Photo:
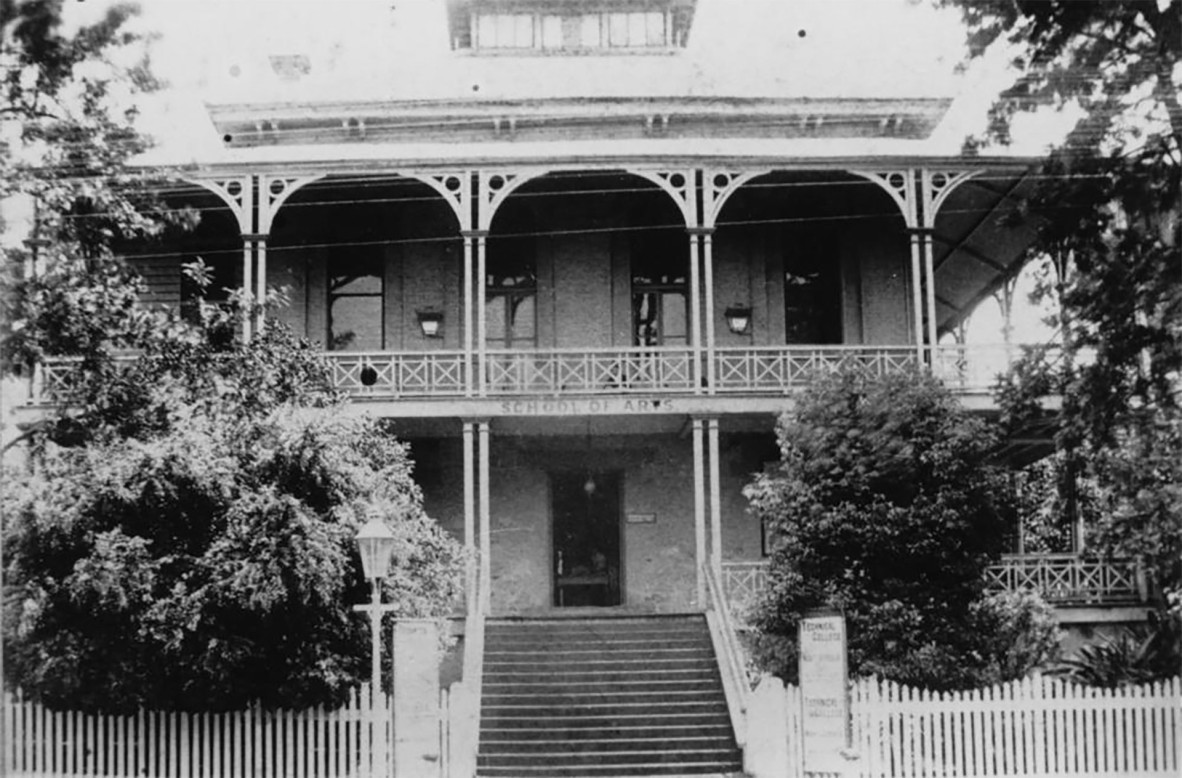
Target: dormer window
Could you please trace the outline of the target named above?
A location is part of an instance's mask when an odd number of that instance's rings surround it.
[[[686,0],[669,0],[665,3],[642,2],[614,4],[603,11],[585,7],[571,13],[565,4],[543,0],[511,4],[476,0],[453,0],[452,13],[453,48],[491,53],[573,53],[662,52],[685,47],[692,16],[693,3]]]

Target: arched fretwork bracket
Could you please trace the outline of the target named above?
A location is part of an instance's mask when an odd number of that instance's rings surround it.
[[[258,233],[265,236],[270,233],[275,215],[284,202],[297,191],[307,185],[326,177],[322,175],[308,176],[282,175],[273,175],[261,174],[259,178],[259,224]]]
[[[220,198],[229,208],[237,220],[242,235],[255,233],[253,222],[254,194],[251,175],[246,176],[210,179],[185,179],[211,192]]]
[[[511,194],[525,184],[549,173],[550,170],[488,171],[478,172],[477,229],[486,231],[490,230],[493,218],[498,209]]]
[[[698,213],[693,170],[657,171],[641,169],[629,169],[628,172],[643,178],[655,184],[672,197],[683,216],[687,228],[699,227]]]
[[[463,170],[443,173],[424,173],[400,171],[400,175],[419,181],[429,186],[441,195],[454,212],[458,221],[460,232],[473,230],[471,201],[472,185],[472,171]]]
[[[851,170],[850,173],[864,178],[876,184],[886,192],[894,201],[901,211],[907,227],[913,229],[919,226],[919,212],[914,183],[913,171],[909,169],[886,171],[867,171]]]
[[[966,171],[958,171],[934,170],[923,169],[921,177],[921,188],[923,205],[922,216],[924,227],[934,227],[936,217],[941,206],[951,193],[963,183],[969,179],[981,174],[982,170]]]
[[[742,186],[755,178],[773,172],[769,169],[752,171],[703,170],[703,227],[714,228],[721,210],[732,195]]]

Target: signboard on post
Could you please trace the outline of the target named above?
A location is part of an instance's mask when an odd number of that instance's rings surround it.
[[[847,648],[844,616],[835,611],[812,611],[799,622],[799,671],[802,712],[803,756],[805,773],[844,773],[848,764],[845,753],[849,745],[849,704],[847,674]]]

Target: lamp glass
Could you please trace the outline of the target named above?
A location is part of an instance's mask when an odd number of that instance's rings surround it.
[[[728,309],[725,314],[728,326],[731,331],[736,334],[744,334],[748,331],[751,321],[751,312],[749,308],[736,306]]]
[[[387,576],[395,541],[394,535],[387,525],[378,518],[370,518],[364,526],[357,532],[356,540],[360,554],[365,577],[369,579],[381,579]]]
[[[430,311],[420,311],[418,314],[418,320],[424,337],[431,338],[438,337],[442,322],[443,316],[441,313]]]

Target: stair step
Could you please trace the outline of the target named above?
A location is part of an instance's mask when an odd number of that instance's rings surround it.
[[[669,667],[649,668],[637,665],[605,668],[593,672],[581,667],[548,668],[541,671],[521,668],[490,670],[486,668],[484,675],[484,688],[504,684],[539,684],[626,683],[650,683],[666,681],[702,681],[717,682],[718,672],[708,664],[695,667]]]
[[[553,767],[548,765],[494,766],[478,767],[477,776],[512,778],[527,778],[534,775],[540,778],[623,778],[627,776],[665,776],[669,778],[703,775],[727,775],[739,772],[742,767],[731,763],[705,762],[683,762],[678,764],[650,764],[644,763],[629,765],[588,765],[565,767]]]
[[[567,696],[584,694],[595,695],[614,693],[634,693],[640,691],[652,693],[678,693],[682,692],[707,693],[717,688],[717,680],[709,677],[686,679],[661,679],[645,678],[629,680],[592,679],[575,682],[560,680],[520,681],[504,682],[497,681],[485,682],[483,686],[485,695],[501,696],[512,695],[547,696],[552,695]]]
[[[552,739],[498,740],[481,743],[480,754],[495,755],[567,753],[572,754],[659,751],[669,748],[681,751],[726,751],[732,745],[729,736],[691,736],[682,737],[646,738],[630,738],[620,737],[568,739],[562,738]]]
[[[503,765],[543,763],[555,766],[590,764],[631,764],[639,761],[658,764],[682,761],[711,761],[725,763],[731,759],[731,749],[723,747],[687,748],[663,748],[661,743],[649,743],[647,748],[634,750],[612,749],[580,752],[540,753],[527,744],[523,749],[492,754],[478,753],[478,765]]]
[[[625,731],[635,728],[654,727],[658,728],[730,726],[729,713],[723,708],[711,711],[663,711],[659,717],[646,710],[585,712],[567,712],[551,715],[541,722],[533,716],[510,711],[489,712],[482,715],[481,732],[524,729],[544,732],[548,727],[590,730],[599,729],[611,729]]]
[[[582,721],[545,727],[533,726],[516,726],[482,727],[480,734],[482,743],[545,741],[557,740],[565,742],[602,739],[613,736],[628,740],[637,739],[679,739],[699,737],[730,737],[731,733],[729,718],[720,717],[715,723],[678,724],[659,724],[648,721],[631,725],[589,725]]]

